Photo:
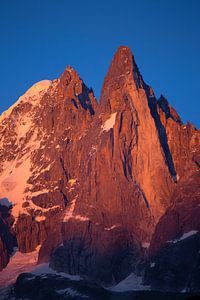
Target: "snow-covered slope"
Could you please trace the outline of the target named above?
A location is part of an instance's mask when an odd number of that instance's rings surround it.
[[[8,198],[13,204],[13,216],[18,217],[19,213],[24,213],[27,211],[22,206],[24,201],[28,198],[28,194],[27,189],[28,185],[27,181],[32,175],[34,168],[31,160],[34,153],[40,146],[40,143],[43,137],[36,125],[37,113],[41,106],[40,102],[43,96],[52,85],[52,81],[44,80],[35,84],[22,96],[18,100],[18,101],[0,116],[0,153],[3,158],[0,163],[0,198]]]
[[[18,251],[12,256],[9,263],[5,269],[0,273],[1,274],[0,279],[0,287],[5,287],[15,282],[16,279],[20,273],[27,272],[31,272],[36,266],[38,255],[39,250],[40,246],[38,246],[36,250],[32,252],[28,253],[22,253]]]

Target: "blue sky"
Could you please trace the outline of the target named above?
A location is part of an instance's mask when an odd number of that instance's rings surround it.
[[[74,67],[81,77],[89,87],[93,87],[96,97],[99,98],[102,83],[114,53],[119,45],[126,45],[130,47],[145,81],[153,87],[157,97],[162,93],[177,110],[184,122],[188,120],[200,128],[200,111],[199,98],[200,76],[200,0],[194,0],[109,0],[89,1],[73,0],[0,0],[0,87],[0,112],[6,109],[34,83],[40,80],[57,78],[63,71],[68,64]]]

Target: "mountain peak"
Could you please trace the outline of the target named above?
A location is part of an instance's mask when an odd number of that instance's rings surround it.
[[[121,56],[125,57],[123,58],[129,57],[131,56],[132,58],[132,53],[130,48],[127,46],[125,46],[121,45],[123,46],[119,46],[115,54],[115,56],[123,57]]]
[[[136,82],[137,81],[135,77],[137,73],[137,78],[141,77],[139,70],[136,63],[133,55],[130,48],[126,46],[120,46],[117,50],[114,56],[109,69],[108,73],[111,72],[112,74],[113,75],[118,76],[122,77],[120,76],[126,75],[126,78],[128,74],[130,77],[134,77],[134,79],[138,89],[139,87],[139,83]]]
[[[123,88],[127,89],[127,86],[132,85],[135,91],[141,88],[145,87],[143,80],[136,63],[132,53],[129,47],[125,46],[120,46],[115,53],[108,71],[106,77],[105,77],[100,99],[100,103],[104,108],[109,106],[108,101],[108,94],[110,94],[112,89],[113,92],[118,90],[122,90]]]
[[[116,78],[129,75],[129,77],[133,70],[133,65],[135,65],[133,58],[132,52],[131,52],[130,48],[129,48],[125,46],[120,46],[117,50],[113,58],[109,69],[106,78],[110,79],[112,76],[114,81]]]
[[[132,54],[131,49],[127,46],[121,45],[123,46],[119,46],[115,54],[116,55],[131,56],[132,56]]]
[[[63,73],[61,74],[60,78],[61,82],[64,81],[67,85],[72,81],[74,82],[81,81],[79,74],[77,73],[75,69],[74,69],[70,66],[68,65],[65,69]]]

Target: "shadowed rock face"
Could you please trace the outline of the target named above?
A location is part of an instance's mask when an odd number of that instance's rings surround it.
[[[179,182],[172,196],[172,204],[158,222],[150,245],[147,265],[144,278],[146,283],[150,284],[153,289],[158,289],[176,291],[199,291],[200,263],[200,237],[199,233],[200,229],[200,221],[199,216],[200,212],[199,195],[200,177],[198,172],[193,174],[185,181]]]
[[[200,263],[200,238],[199,233],[192,234],[189,237],[189,234],[196,231],[190,231],[187,238],[179,239],[173,241],[169,241],[161,248],[156,253],[156,255],[152,256],[151,259],[147,265],[145,271],[144,280],[145,284],[149,284],[153,290],[175,291],[194,292],[199,292]]]
[[[95,100],[92,90],[88,89],[78,75],[71,67],[67,68],[58,80],[38,84],[23,96],[0,120],[0,134],[2,146],[1,154],[2,160],[0,178],[1,195],[14,201],[13,196],[17,194],[17,200],[13,210],[16,221],[15,228],[19,249],[24,252],[31,251],[40,243],[39,262],[49,261],[53,268],[73,274],[81,274],[106,284],[120,280],[137,269],[137,265],[144,255],[144,246],[151,242],[152,253],[159,250],[162,243],[157,236],[158,226],[175,204],[181,192],[185,198],[192,190],[188,184],[188,189],[183,189],[185,182],[189,182],[190,178],[197,177],[199,168],[199,132],[191,124],[183,125],[178,115],[163,96],[157,100],[152,89],[144,82],[129,47],[120,47],[116,52],[104,81],[99,104]],[[22,179],[18,180],[19,169],[27,167]],[[195,185],[197,201],[199,203],[199,188]],[[175,235],[176,221],[174,221],[173,233]]]
[[[199,298],[196,294],[170,293],[166,293],[155,291],[129,291],[121,293],[115,292],[110,291],[95,283],[85,280],[75,281],[56,275],[35,276],[30,273],[22,273],[18,278],[11,293],[10,292],[10,297],[13,296],[20,299],[26,298],[31,300],[38,299],[53,299],[57,300],[64,299],[72,299],[77,300],[81,299],[96,300],[111,300],[119,300],[123,299],[128,300],[161,300],[159,299],[167,300],[171,299],[176,300],[198,300]],[[7,298],[2,297],[2,299],[8,299],[9,295],[8,293]]]
[[[5,268],[9,261],[9,256],[12,254],[14,246],[18,245],[16,243],[15,235],[12,228],[13,223],[13,219],[8,208],[5,206],[0,205],[0,271],[4,268]]]
[[[178,183],[176,188],[172,196],[172,203],[169,207],[164,215],[160,219],[158,223],[154,232],[149,250],[152,255],[158,251],[167,241],[171,241],[177,239],[185,233],[195,230],[200,232],[200,221],[199,217],[200,210],[199,195],[200,177],[198,172],[191,176],[185,181]]]

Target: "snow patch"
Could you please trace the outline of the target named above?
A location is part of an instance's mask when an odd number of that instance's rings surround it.
[[[71,186],[74,186],[76,184],[77,180],[78,179],[75,178],[68,180],[68,184]]]
[[[38,256],[38,251],[39,253],[40,246],[38,246],[35,251],[28,253],[22,253],[18,251],[10,258],[10,261],[5,269],[1,272],[0,281],[0,287],[5,287],[15,282],[16,279],[20,273],[32,271],[36,265]]]
[[[50,268],[48,263],[44,263],[37,265],[31,272],[32,274],[37,276],[40,275],[50,274],[59,275],[66,278],[70,279],[74,281],[80,281],[81,279],[82,278],[78,275],[71,275],[66,273],[60,272],[58,272]]]
[[[174,182],[178,182],[180,178],[180,177],[177,173],[176,175],[172,175],[172,178]]]
[[[64,222],[70,220],[68,219],[72,218],[76,203],[77,197],[77,195],[71,202],[71,203],[70,207],[66,210],[66,212],[65,216],[63,220]]]
[[[42,164],[38,166],[34,169],[35,172],[36,170],[38,174],[50,171],[51,166],[52,168],[53,162],[50,162],[52,163],[48,163],[50,164],[46,167],[44,169]],[[45,156],[41,157],[44,158],[44,157]]]
[[[35,219],[37,222],[41,222],[46,220],[46,217],[42,215],[40,216],[36,216]]]
[[[179,241],[182,240],[183,240],[199,232],[196,230],[192,230],[188,232],[183,234],[181,238],[180,237]]]
[[[117,112],[113,113],[110,115],[110,116],[105,122],[102,126],[102,131],[108,131],[114,127],[116,118]]]
[[[108,231],[109,231],[121,226],[120,224],[115,224],[110,227],[105,227],[104,229]]]
[[[62,295],[68,295],[72,297],[79,297],[79,299],[85,299],[83,298],[87,299],[86,298],[88,299],[89,297],[85,295],[78,292],[71,288],[67,288],[65,289],[57,290],[57,294],[58,293]]]
[[[31,129],[32,121],[30,117],[31,116],[24,116],[22,121],[21,119],[20,121],[19,121],[16,127],[16,131],[18,142],[19,144],[21,138],[25,138],[27,134]]]
[[[128,277],[123,280],[116,285],[109,288],[107,289],[114,292],[122,292],[131,291],[146,290],[150,290],[150,288],[151,287],[142,285],[142,278],[141,276],[137,276],[133,273],[131,273]]]
[[[31,197],[35,197],[39,195],[49,193],[49,189],[43,189],[43,190],[32,192],[30,192]]]
[[[75,216],[74,212],[75,206],[76,205],[76,201],[78,196],[76,196],[72,201],[70,206],[66,211],[63,221],[63,222],[67,222],[71,219],[73,219],[84,222],[84,221],[88,221],[89,219],[88,217],[76,214]]]
[[[191,236],[196,234],[197,233],[199,232],[196,230],[192,230],[188,232],[183,234],[179,239],[171,240],[166,242],[172,243],[176,243],[185,239]]]
[[[72,216],[73,219],[78,220],[84,222],[85,221],[89,221],[90,219],[88,217],[80,215],[76,215]]]
[[[143,242],[142,245],[143,248],[149,248],[150,244],[149,242]]]

